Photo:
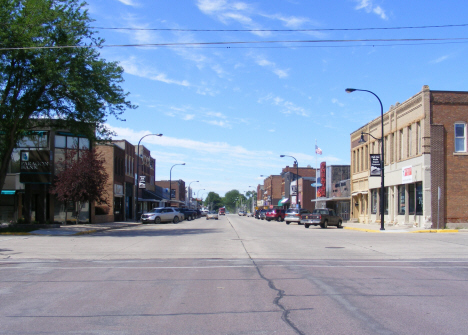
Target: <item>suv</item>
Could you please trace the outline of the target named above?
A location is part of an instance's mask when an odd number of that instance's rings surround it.
[[[186,208],[178,208],[177,210],[184,215],[185,219],[189,221],[193,220],[194,219],[198,218],[198,214],[197,214],[196,210],[194,210]]]
[[[287,225],[288,225],[292,222],[297,222],[299,226],[301,223],[301,216],[305,214],[309,214],[311,213],[309,210],[301,208],[302,209],[295,208],[291,208],[287,210],[286,213],[284,220]]]
[[[265,219],[268,221],[275,220],[281,222],[284,220],[286,211],[283,209],[270,209],[266,212],[265,216],[266,215]]]
[[[176,224],[183,220],[183,214],[179,212],[173,208],[169,207],[158,207],[160,208],[155,208],[150,211],[141,215],[141,223],[147,223],[152,222],[156,224],[163,222],[172,222]]]

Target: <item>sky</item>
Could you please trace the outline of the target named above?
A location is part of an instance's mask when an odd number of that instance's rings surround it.
[[[162,133],[163,137],[149,136],[140,142],[147,147],[156,161],[156,180],[168,180],[171,167],[175,164],[187,163],[172,168],[172,180],[183,179],[200,196],[215,192],[222,196],[233,188],[243,192],[255,190],[258,184],[263,184],[264,176],[280,174],[283,167],[293,165],[294,159],[280,155],[294,156],[300,167],[315,166],[324,160],[329,165],[350,165],[350,134],[380,115],[380,105],[374,96],[365,92],[345,93],[347,87],[370,90],[379,96],[386,112],[391,106],[404,101],[421,91],[424,84],[434,90],[467,91],[468,31],[468,7],[461,1],[345,0],[323,1],[297,0],[88,0],[87,8],[95,29],[106,41],[100,53],[107,61],[117,61],[124,70],[122,88],[129,93],[129,100],[139,108],[125,112],[122,122],[109,117],[107,125],[117,134],[114,139],[125,139],[136,145],[143,135]],[[322,155],[315,155],[315,143],[322,151]]]

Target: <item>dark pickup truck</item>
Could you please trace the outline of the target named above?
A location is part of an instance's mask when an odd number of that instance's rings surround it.
[[[317,226],[318,224],[322,228],[326,228],[329,226],[335,226],[338,228],[342,228],[342,219],[340,216],[336,215],[334,210],[330,209],[316,209],[311,213],[302,215],[300,220],[301,224],[304,224],[305,228],[309,228],[312,225]]]
[[[199,217],[197,211],[195,210],[190,209],[186,208],[179,208],[177,209],[180,213],[184,214],[185,219],[189,221],[190,221]]]

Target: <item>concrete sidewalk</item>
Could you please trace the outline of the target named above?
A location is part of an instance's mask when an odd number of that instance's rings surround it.
[[[468,232],[468,229],[426,229],[419,227],[415,227],[411,225],[393,225],[385,224],[385,230],[380,230],[381,226],[380,223],[369,223],[369,224],[350,222],[343,222],[343,228],[345,229],[365,232],[380,233],[449,233]]]
[[[139,222],[108,222],[110,223],[94,224],[66,225],[62,225],[58,228],[41,229],[30,232],[30,234],[35,235],[41,235],[64,236],[80,235],[89,234],[114,229],[119,229],[123,228],[137,226],[142,224]]]

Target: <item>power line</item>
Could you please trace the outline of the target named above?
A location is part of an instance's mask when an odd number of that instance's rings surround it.
[[[416,29],[444,28],[463,27],[468,26],[468,23],[466,24],[439,25],[425,26],[417,26],[395,27],[379,27],[357,28],[326,28],[304,29],[194,29],[172,28],[145,28],[123,27],[89,27],[93,29],[112,30],[123,30],[146,31],[166,31],[189,32],[314,32],[337,31],[360,31],[383,30],[393,30]]]
[[[266,44],[293,44],[302,43],[306,44],[333,43],[349,43],[356,42],[367,43],[371,42],[375,43],[388,42],[406,42],[411,43],[421,42],[416,44],[422,44],[422,42],[458,42],[468,41],[468,38],[419,38],[415,39],[355,39],[333,40],[297,40],[263,41],[238,41],[216,42],[188,42],[170,43],[136,44],[125,44],[103,45],[82,45],[60,46],[44,46],[20,47],[0,48],[0,51],[22,50],[45,49],[85,48],[97,48],[104,47],[108,48],[113,47],[203,47],[210,46],[243,45]],[[288,48],[288,46],[284,46],[284,48]]]

